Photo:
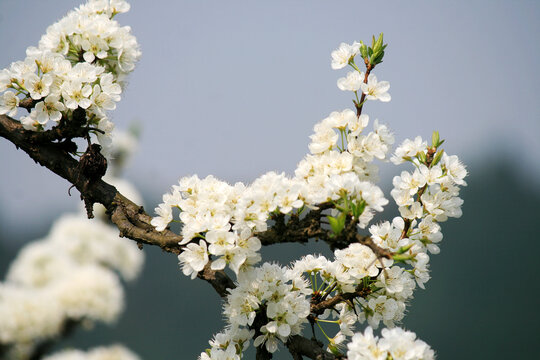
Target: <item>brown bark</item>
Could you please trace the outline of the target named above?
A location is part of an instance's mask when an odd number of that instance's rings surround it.
[[[37,133],[25,130],[19,122],[4,115],[0,115],[0,136],[10,141],[18,148],[24,151],[37,163],[47,168],[68,181],[79,191],[88,208],[90,204],[97,203],[104,205],[110,215],[113,222],[118,228],[122,237],[126,237],[136,241],[140,244],[145,244],[159,246],[162,250],[176,254],[182,253],[182,247],[178,244],[182,239],[182,237],[168,230],[157,232],[150,222],[152,217],[145,212],[143,208],[132,202],[117,191],[115,187],[99,179],[90,179],[83,174],[78,161],[67,152],[63,142],[50,142],[48,135],[43,137],[43,133]],[[226,289],[234,285],[233,281],[222,271],[214,271],[210,269],[206,269],[198,275],[213,286],[221,297],[225,297],[227,293]]]

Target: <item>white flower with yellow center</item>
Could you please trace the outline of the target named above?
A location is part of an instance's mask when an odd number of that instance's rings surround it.
[[[13,92],[9,91],[7,91],[1,96],[0,97],[0,115],[4,115],[6,114],[11,117],[15,116],[17,113],[17,108],[19,104],[19,98]]]
[[[349,62],[351,58],[358,54],[361,45],[357,42],[355,42],[351,45],[345,43],[341,43],[339,48],[331,53],[332,61],[331,65],[333,70],[341,69],[345,67]]]
[[[47,123],[50,120],[55,122],[59,122],[62,117],[61,111],[65,110],[64,104],[59,101],[59,96],[50,95],[45,98],[45,100],[37,103],[34,109],[36,113],[36,118],[39,123],[43,125]]]
[[[368,76],[368,80],[367,84],[362,82],[361,86],[362,92],[368,96],[366,96],[368,100],[379,100],[383,102],[388,102],[392,99],[388,91],[390,87],[389,82],[385,81],[378,82],[376,77],[373,73]]]

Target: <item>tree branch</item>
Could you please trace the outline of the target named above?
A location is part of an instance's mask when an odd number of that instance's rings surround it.
[[[371,293],[371,289],[359,286],[355,292],[338,294],[328,299],[318,302],[311,304],[311,313],[317,315],[323,314],[324,310],[332,308],[339,303],[347,301],[348,302],[354,299],[354,298],[361,297],[365,298],[367,296]]]
[[[118,227],[122,236],[128,237],[138,242],[158,246],[166,251],[178,254],[182,251],[178,243],[182,237],[167,230],[163,232],[157,232],[150,223],[151,217],[145,213],[144,209],[123,196],[111,185],[101,180],[90,181],[82,172],[79,167],[79,162],[66,152],[59,143],[50,143],[38,141],[35,132],[24,130],[20,123],[4,115],[0,115],[0,135],[10,141],[18,148],[22,149],[37,163],[49,169],[75,186],[80,192],[82,197],[88,199],[92,202],[103,204],[111,216],[113,221]]]
[[[306,243],[312,238],[318,238],[324,240],[328,240],[328,232],[320,227],[320,218],[325,215],[321,213],[333,205],[329,203],[324,203],[319,205],[319,209],[310,211],[305,217],[301,218],[296,214],[291,215],[288,221],[285,223],[285,215],[280,213],[274,217],[275,225],[266,231],[255,234],[263,246],[279,243],[287,243],[291,242]]]
[[[294,335],[289,338],[286,344],[289,351],[292,355],[294,360],[300,359],[304,356],[314,360],[336,360],[341,358],[326,351],[323,347],[322,343],[314,339],[308,339],[299,335]]]
[[[168,230],[157,232],[150,222],[152,217],[145,212],[143,208],[132,202],[117,191],[115,187],[100,179],[92,180],[86,177],[81,170],[79,162],[68,153],[62,143],[44,142],[42,138],[32,131],[25,130],[19,122],[5,115],[0,115],[0,136],[5,138],[24,151],[37,163],[49,169],[75,186],[81,194],[81,198],[88,204],[100,203],[106,208],[113,222],[118,228],[121,236],[137,241],[140,245],[145,244],[158,246],[165,251],[179,255],[182,251],[182,247],[178,244],[182,239],[182,237]],[[227,293],[226,289],[234,287],[234,282],[222,271],[214,271],[209,268],[203,271],[198,276],[211,284],[221,297],[225,297]]]
[[[363,106],[366,96],[366,94],[362,92],[361,98],[359,103],[355,102],[354,102],[357,112],[357,118],[358,116],[359,118],[362,113]],[[366,70],[363,83],[367,83],[368,82],[368,78],[372,70],[374,69],[375,65],[370,64],[367,58],[365,60]]]

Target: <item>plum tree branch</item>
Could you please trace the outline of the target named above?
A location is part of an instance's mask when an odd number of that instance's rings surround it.
[[[82,172],[79,166],[79,162],[67,152],[62,142],[48,142],[37,136],[35,132],[25,130],[19,122],[5,115],[0,115],[0,135],[28,154],[35,162],[49,169],[75,186],[86,203],[101,203],[111,215],[111,219],[118,228],[121,236],[129,238],[141,244],[159,246],[162,250],[176,254],[180,254],[183,248],[178,244],[182,239],[182,237],[168,230],[160,232],[156,231],[150,222],[152,217],[146,213],[143,208],[125,197],[113,186],[100,179],[90,181]],[[228,288],[234,287],[233,281],[222,271],[215,271],[208,268],[200,273],[199,277],[210,283],[221,297],[226,297]]]
[[[308,339],[299,335],[294,335],[289,338],[286,344],[289,351],[295,360],[300,359],[304,356],[314,360],[336,360],[341,358],[328,352],[324,349],[323,344],[318,341],[314,339]]]
[[[178,244],[182,237],[170,231],[157,232],[150,223],[151,218],[142,208],[120,194],[115,187],[101,180],[90,181],[80,170],[78,161],[65,151],[61,143],[49,142],[43,142],[37,137],[35,132],[25,130],[19,122],[4,115],[0,115],[0,135],[10,141],[18,148],[22,149],[36,162],[52,171],[72,184],[81,192],[81,196],[97,203],[101,203],[111,215],[113,221],[119,229],[122,236],[128,237],[140,243],[159,246],[165,251],[177,254],[181,253],[181,248]]]
[[[92,181],[81,172],[78,161],[69,154],[72,145],[65,145],[71,143],[71,137],[83,135],[79,131],[64,128],[59,130],[57,128],[40,133],[26,130],[22,127],[21,123],[4,115],[0,115],[0,135],[10,141],[18,148],[22,149],[37,163],[49,169],[75,186],[79,191],[86,202],[95,203],[100,203],[105,206],[114,224],[118,227],[121,236],[129,238],[143,244],[158,246],[165,251],[177,254],[182,253],[182,247],[178,244],[183,237],[168,230],[159,232],[150,224],[152,217],[145,212],[143,208],[132,202],[121,194],[111,185],[100,179]],[[328,238],[328,232],[320,227],[320,220],[323,211],[331,207],[329,203],[320,204],[319,209],[310,211],[302,220],[294,214],[285,224],[284,216],[276,218],[276,225],[268,230],[257,234],[263,245],[268,245],[284,242],[294,242],[305,243],[311,238],[319,238],[327,242],[333,247],[335,240]],[[345,241],[349,243],[356,240],[352,238]]]

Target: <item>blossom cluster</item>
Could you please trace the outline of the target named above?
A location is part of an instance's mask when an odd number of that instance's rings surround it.
[[[449,156],[442,150],[436,151],[441,143],[438,138],[438,133],[435,133],[430,146],[418,136],[413,140],[406,139],[397,149],[391,160],[397,165],[408,161],[415,167],[413,172],[404,171],[393,179],[394,187],[391,194],[399,208],[401,216],[370,227],[369,230],[375,243],[381,247],[402,254],[402,259],[412,267],[411,271],[420,287],[424,289],[424,283],[429,280],[429,253],[437,255],[440,251],[438,244],[443,238],[440,223],[445,221],[450,217],[460,218],[462,214],[461,206],[464,202],[459,196],[460,186],[466,186],[464,179],[468,173],[465,167],[455,155]]]
[[[19,254],[9,268],[5,281],[0,288],[0,344],[36,344],[45,339],[59,335],[66,321],[95,321],[114,322],[123,309],[124,293],[120,280],[114,269],[126,280],[132,280],[139,274],[143,261],[142,254],[134,244],[119,237],[117,231],[108,225],[85,219],[83,214],[62,216],[54,225],[49,235],[44,239],[30,243]]]
[[[395,138],[389,129],[375,120],[371,132],[366,131],[370,117],[361,111],[366,100],[390,101],[389,84],[368,73],[381,61],[382,35],[373,48],[366,49],[362,43],[342,44],[332,55],[332,67],[337,70],[349,65],[354,69],[337,82],[341,90],[354,92],[356,111],[349,109],[333,112],[315,126],[309,147],[310,153],[299,164],[292,179],[272,172],[262,176],[249,186],[240,183],[229,185],[210,176],[202,180],[195,176],[181,179],[156,210],[158,216],[152,221],[158,230],[164,230],[174,218],[173,209],[177,208],[186,247],[179,257],[185,274],[194,278],[214,256],[211,269],[223,269],[227,263],[237,275],[237,288],[231,290],[224,308],[228,323],[226,330],[216,336],[211,349],[201,355],[200,359],[240,359],[251,338],[255,337],[254,346],[265,346],[269,352],[275,352],[280,342],[286,343],[289,336],[300,332],[294,327],[304,322],[311,310],[309,304],[335,296],[357,294],[350,300],[311,315],[329,342],[328,351],[338,351],[337,345],[352,337],[348,356],[352,359],[368,358],[386,359],[388,355],[395,359],[433,358],[433,351],[411,333],[393,327],[404,318],[406,306],[417,285],[422,288],[429,279],[429,253],[439,253],[438,243],[442,238],[439,223],[450,217],[460,217],[462,201],[459,197],[459,186],[466,185],[464,178],[468,173],[456,156],[449,156],[439,147],[442,143],[435,132],[430,146],[420,138],[405,141],[390,155]],[[324,204],[331,204],[326,213],[332,235],[338,237],[349,217],[355,222],[359,231],[368,227],[376,211],[381,211],[388,202],[380,188],[376,185],[378,169],[373,163],[375,159],[392,162],[397,165],[408,161],[416,167],[413,173],[404,171],[394,179],[391,194],[398,205],[401,217],[370,225],[369,230],[374,246],[393,255],[389,258],[380,256],[370,247],[354,242],[343,248],[335,250],[333,261],[321,255],[308,255],[294,263],[287,269],[265,263],[260,267],[251,267],[256,261],[247,261],[247,252],[236,245],[239,237],[256,239],[257,233],[266,231],[276,213],[301,216],[303,212],[317,209]],[[294,284],[293,298],[300,307],[297,311],[280,291]],[[364,73],[359,70],[354,60],[361,53],[368,70]],[[373,337],[373,329],[381,324],[385,324],[380,341]],[[273,283],[273,290],[264,290],[269,272],[272,279],[282,279]],[[356,326],[364,322],[370,324],[364,333],[355,334]],[[259,241],[254,239],[252,258],[258,260]],[[323,330],[330,322],[340,327],[332,337],[329,329]],[[364,344],[372,354],[363,353]],[[273,293],[271,303],[265,293]],[[232,252],[224,256],[227,247]],[[268,321],[257,322],[261,318]]]
[[[369,132],[370,117],[362,111],[367,100],[391,101],[388,81],[379,81],[372,71],[383,60],[385,46],[382,35],[369,47],[362,42],[343,43],[331,55],[333,69],[353,68],[336,82],[339,90],[352,91],[354,108],[334,111],[314,126],[308,153],[299,163],[293,177],[270,171],[250,184],[237,183],[232,185],[210,176],[201,179],[196,175],[182,178],[162,200],[151,223],[157,231],[164,231],[173,221],[181,224],[182,251],[178,257],[183,273],[193,279],[208,266],[214,271],[231,270],[236,274],[236,287],[230,290],[223,308],[227,326],[210,341],[211,348],[200,355],[200,359],[240,359],[253,338],[255,346],[273,353],[293,336],[301,333],[308,320],[317,325],[328,342],[328,351],[344,356],[337,347],[351,337],[347,354],[348,359],[433,359],[434,352],[413,333],[394,327],[403,318],[407,303],[417,285],[422,288],[429,279],[429,254],[437,254],[442,236],[440,223],[461,215],[460,187],[465,185],[466,169],[456,156],[447,155],[441,148],[443,142],[435,132],[430,145],[419,137],[405,140],[391,155],[394,136],[388,127],[375,119]],[[21,107],[30,113],[18,119],[27,130],[40,131],[63,125],[89,128],[109,153],[122,158],[123,149],[111,147],[113,126],[106,112],[115,109],[124,88],[126,75],[132,71],[140,55],[139,46],[129,27],[121,27],[113,17],[130,9],[125,0],[89,0],[49,28],[36,47],[27,48],[26,59],[0,71],[0,113],[15,117]],[[126,280],[136,278],[143,260],[135,245],[119,239],[116,231],[104,224],[92,224],[78,215],[62,217],[53,227],[48,237],[25,248],[9,269],[6,282],[0,285],[0,347],[7,345],[22,358],[43,340],[57,336],[68,321],[115,321],[123,306],[123,292],[118,274]],[[261,234],[279,222],[285,227],[290,219],[300,221],[315,211],[320,238],[335,247],[332,259],[319,255],[308,255],[286,267],[260,262]],[[374,160],[389,161],[397,165],[408,162],[415,168],[394,177],[392,195],[401,215],[390,221],[372,223],[376,212],[382,212],[389,202],[378,185],[378,170]],[[94,349],[87,353],[78,350],[66,351],[50,356],[47,360],[88,359],[136,359],[135,355],[120,347]],[[381,323],[385,325],[380,339],[372,334]],[[355,333],[357,324],[369,323],[364,333]],[[363,72],[355,63],[360,56],[367,69]],[[113,171],[109,176],[112,182],[122,183]],[[359,235],[368,228],[370,236]],[[335,299],[330,305],[324,304],[326,299]],[[332,333],[326,326],[337,326]]]
[[[311,295],[311,290],[304,278],[296,276],[286,269],[274,264],[265,263],[260,267],[239,276],[237,288],[233,289],[228,297],[228,301],[225,307],[225,311],[232,326],[243,326],[252,325],[256,315],[255,310],[261,307],[266,309],[265,314],[268,322],[260,328],[262,335],[256,338],[254,345],[258,346],[264,342],[268,351],[273,352],[277,351],[277,338],[285,341],[288,336],[301,333],[302,325],[307,322],[306,318],[309,314],[310,305],[305,295]]]
[[[352,360],[384,360],[388,359],[399,360],[431,360],[435,358],[434,351],[424,341],[417,339],[414,333],[397,327],[392,329],[383,329],[380,338],[373,335],[373,331],[371,327],[367,327],[364,333],[358,333],[353,336],[352,340],[348,345],[347,359]]]
[[[4,283],[0,283],[0,345],[8,348],[10,358],[27,359],[42,341],[60,336],[67,323],[80,322],[88,323],[98,321],[112,323],[117,319],[124,307],[124,293],[120,278],[126,281],[132,281],[139,275],[144,261],[143,254],[134,243],[126,239],[120,238],[116,229],[103,221],[87,220],[85,210],[81,208],[80,213],[63,215],[53,225],[49,233],[45,238],[30,243],[24,247],[10,265]],[[138,359],[119,346],[90,352],[86,354],[77,351],[61,353],[57,359]],[[108,175],[112,183],[119,185],[121,189],[133,199],[142,198],[129,183],[112,175]],[[127,157],[131,151],[122,143],[114,143],[111,149],[116,152],[122,150]],[[96,218],[105,220],[104,211],[96,206]],[[115,173],[121,172],[118,167],[112,166],[109,170]]]
[[[141,54],[136,40],[128,26],[121,27],[113,18],[116,14],[128,11],[130,6],[123,0],[89,0],[89,2],[70,12],[58,22],[50,26],[39,42],[38,47],[29,47],[26,52],[26,60],[12,63],[10,67],[0,71],[0,114],[7,114],[12,117],[16,116],[24,100],[30,113],[20,118],[22,124],[27,130],[40,131],[62,124],[80,122],[73,114],[76,109],[85,109],[85,120],[77,126],[87,125],[95,127],[98,140],[105,150],[111,143],[111,134],[114,127],[107,117],[107,111],[114,110],[120,98],[127,74],[132,71]]]
[[[108,347],[103,346],[94,348],[86,352],[79,350],[64,350],[44,358],[44,360],[139,360],[140,358],[126,347],[119,345],[106,346]]]
[[[364,289],[367,294],[357,298],[347,304],[339,304],[332,310],[327,310],[317,318],[330,322],[328,318],[338,319],[333,321],[339,325],[339,331],[331,339],[334,344],[338,344],[344,341],[347,336],[352,336],[356,325],[367,320],[370,325],[376,328],[381,321],[387,326],[392,326],[403,318],[407,300],[411,298],[415,285],[412,275],[397,266],[385,267],[385,265],[391,266],[392,260],[378,259],[371,249],[364,245],[353,243],[344,249],[335,251],[335,258],[332,262],[323,256],[308,255],[293,264],[292,269],[297,275],[305,274],[309,276],[314,291],[320,296],[324,296],[353,293],[359,289]]]
[[[263,175],[249,185],[241,183],[231,185],[210,176],[200,180],[198,176],[183,177],[170,193],[163,195],[163,202],[155,209],[157,216],[151,221],[158,231],[164,230],[171,221],[181,222],[183,239],[180,245],[186,245],[185,251],[178,257],[184,273],[193,278],[211,261],[211,269],[220,270],[228,265],[237,275],[241,268],[248,268],[261,260],[257,252],[261,245],[255,234],[267,230],[267,222],[276,214],[299,214],[306,209],[316,209],[320,204],[346,202],[359,210],[354,214],[361,228],[368,226],[376,211],[380,212],[388,202],[380,188],[374,183],[377,179],[378,168],[372,163],[375,159],[386,160],[395,138],[388,127],[375,120],[371,133],[365,130],[369,123],[369,116],[364,114],[358,116],[354,110],[347,109],[336,111],[315,125],[309,148],[310,152],[298,165],[293,178],[272,172]],[[368,76],[366,95],[368,99],[389,101],[387,82],[381,82],[383,88],[376,86],[376,78]],[[174,209],[179,209],[178,220],[174,220]],[[198,242],[190,242],[198,238]]]
[[[173,209],[179,209],[178,218],[182,225],[183,245],[187,243],[186,250],[179,257],[185,274],[194,278],[209,261],[209,254],[218,257],[212,264],[212,269],[219,270],[228,265],[236,273],[243,267],[253,266],[261,259],[257,252],[261,245],[255,234],[267,230],[267,221],[276,213],[289,214],[301,212],[305,208],[314,208],[323,203],[337,201],[344,197],[352,203],[363,203],[365,209],[358,215],[360,226],[365,227],[374,216],[375,211],[382,211],[388,200],[384,198],[382,190],[371,181],[377,177],[377,167],[370,163],[375,158],[384,159],[393,141],[393,137],[386,126],[375,123],[375,130],[364,136],[362,132],[369,120],[367,116],[357,118],[353,111],[349,109],[341,112],[334,112],[315,126],[315,130],[310,147],[311,153],[300,162],[293,178],[272,172],[263,175],[247,186],[242,183],[230,185],[211,176],[201,179],[196,176],[182,178],[171,192],[163,196],[163,202],[155,209],[158,215],[151,221],[158,231],[163,231],[174,218]],[[348,148],[339,148],[337,131],[341,132],[343,144],[348,143]],[[189,243],[193,239],[200,239],[198,243]]]
[[[255,326],[260,335],[255,338],[254,345],[259,346],[263,344],[269,352],[274,353],[278,348],[279,341],[286,342],[289,336],[301,333],[310,311],[310,304],[306,296],[310,295],[312,291],[305,279],[295,274],[289,269],[281,267],[275,264],[264,263],[261,267],[257,267],[248,272],[240,272],[237,281],[237,287],[231,290],[224,307],[224,311],[227,321],[227,328],[210,342],[212,348],[206,353],[201,354],[201,359],[219,359],[223,356],[228,359],[240,359],[244,350],[249,344],[249,340],[255,335]]]

